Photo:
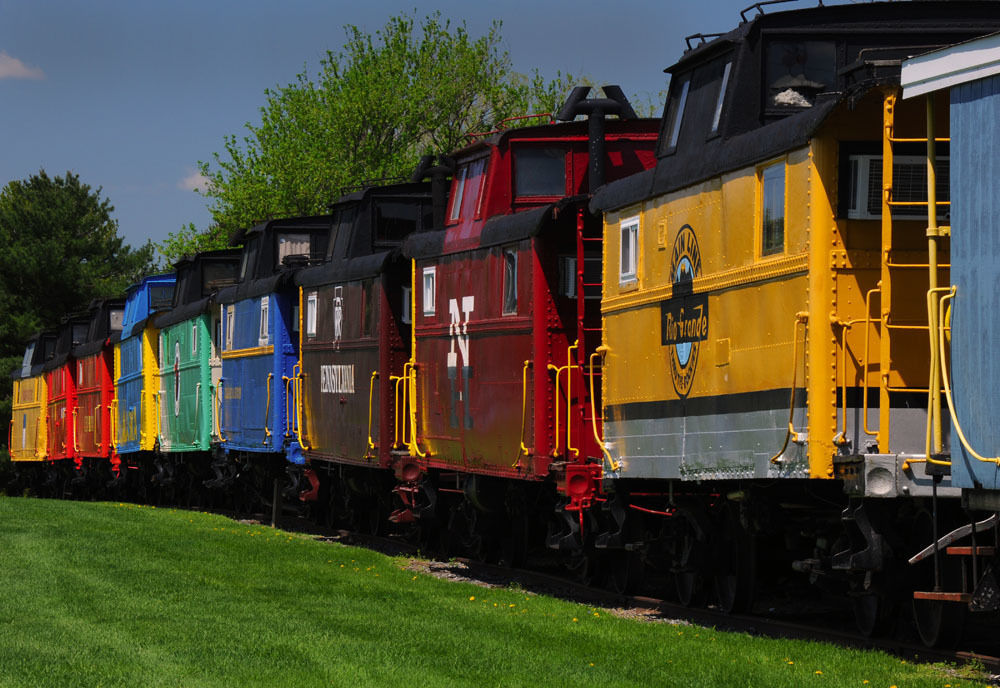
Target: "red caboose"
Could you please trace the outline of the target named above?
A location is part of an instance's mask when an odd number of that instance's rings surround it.
[[[54,355],[43,366],[48,391],[46,416],[48,459],[52,462],[71,460],[79,467],[78,455],[77,418],[78,413],[77,402],[76,370],[72,353],[73,347],[83,342],[86,338],[89,322],[87,316],[73,316],[64,320],[59,329]]]
[[[454,174],[442,230],[410,236],[403,251],[413,260],[413,362],[406,375],[409,422],[400,432],[405,447],[395,464],[403,506],[394,517],[403,522],[433,507],[440,520],[446,516],[453,530],[466,532],[465,544],[476,548],[490,538],[488,522],[501,525],[500,540],[522,512],[516,504],[539,501],[527,485],[557,484],[574,523],[599,486],[602,450],[598,442],[600,401],[592,398],[590,360],[600,343],[602,220],[588,211],[589,192],[599,184],[649,169],[653,164],[658,121],[637,119],[617,87],[605,87],[606,99],[584,99],[588,89],[576,89],[558,119],[573,120],[577,112],[591,115],[590,120],[531,126],[477,136],[454,156]],[[604,122],[604,114],[619,114],[620,120]]]
[[[110,425],[111,407],[114,396],[113,373],[113,347],[110,342],[111,334],[121,331],[124,300],[93,301],[90,308],[90,318],[86,337],[72,349],[76,370],[76,412],[74,434],[77,454],[78,482],[88,481],[96,492],[118,471],[119,460],[114,448]]]

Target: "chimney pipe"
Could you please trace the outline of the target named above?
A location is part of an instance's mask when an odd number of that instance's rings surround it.
[[[606,143],[605,138],[605,116],[616,115],[622,120],[635,119],[637,116],[620,87],[616,85],[608,85],[601,87],[606,98],[586,99],[591,87],[583,86],[575,87],[565,103],[556,115],[558,121],[572,121],[577,115],[586,115],[588,119],[589,185],[589,192],[592,193],[605,182]]]

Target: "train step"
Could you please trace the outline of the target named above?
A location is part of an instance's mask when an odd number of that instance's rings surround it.
[[[965,556],[972,556],[973,552],[973,546],[950,546],[946,548],[946,554],[950,555]],[[975,554],[979,556],[991,557],[996,555],[996,548],[992,546],[979,546],[975,548]]]
[[[914,591],[913,598],[919,600],[926,600],[963,603],[967,604],[972,601],[972,593],[956,592],[917,591]]]

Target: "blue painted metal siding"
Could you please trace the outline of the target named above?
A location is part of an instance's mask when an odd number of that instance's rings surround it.
[[[298,358],[298,341],[293,329],[293,305],[297,303],[297,291],[289,291],[248,299],[232,304],[235,310],[231,346],[224,346],[222,367],[223,393],[221,421],[225,441],[222,446],[228,451],[281,452],[293,438],[285,433],[288,428],[286,410],[285,378],[290,378]],[[262,347],[274,347],[269,353],[232,357],[227,354]],[[267,319],[266,338],[262,337],[261,324],[262,301],[267,298]],[[230,342],[228,334],[229,320],[224,313],[222,320],[222,342]]]
[[[952,381],[958,421],[973,449],[985,457],[1000,455],[1000,321],[1000,75],[952,87],[950,113],[951,137],[951,281],[957,287],[952,320]],[[974,487],[974,482],[991,489],[998,488],[998,473],[995,465],[978,461],[964,450],[953,432],[952,439],[952,483],[962,487]]]
[[[119,454],[130,454],[140,450],[140,439],[142,431],[142,414],[141,403],[143,388],[142,331],[135,335],[122,340],[120,347],[121,357],[121,373],[116,382],[117,411],[118,417],[116,421],[120,440],[116,449]]]

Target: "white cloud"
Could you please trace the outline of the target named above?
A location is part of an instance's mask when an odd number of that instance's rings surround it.
[[[177,183],[178,188],[188,191],[196,191],[203,193],[208,190],[211,185],[210,179],[206,177],[199,171],[192,171]]]
[[[40,68],[34,67],[30,67],[18,59],[10,56],[4,51],[0,51],[0,79],[33,79],[38,80],[46,78],[44,73]]]

